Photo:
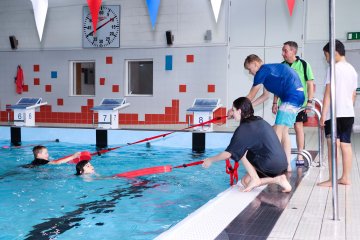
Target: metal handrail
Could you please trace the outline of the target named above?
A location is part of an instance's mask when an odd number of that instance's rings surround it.
[[[321,102],[320,100],[316,98],[312,98],[312,101],[318,104],[320,108],[320,117],[322,112],[323,106],[322,100]],[[322,149],[321,155],[319,153],[319,159],[320,157],[321,156],[323,156],[323,152],[324,150],[323,146],[324,140],[324,134],[321,134],[321,144],[322,148],[321,151]],[[315,108],[315,103],[314,106]],[[320,162],[319,165],[320,167]]]
[[[320,106],[320,112],[322,112],[323,105],[321,101],[319,99],[315,98],[313,98],[312,101],[316,103]]]
[[[307,155],[311,160],[312,161],[313,161],[312,154],[311,156],[310,152],[304,149],[303,150],[302,149],[303,153]]]
[[[319,159],[319,163],[318,167],[322,166],[323,148],[322,128],[320,125],[320,122],[321,114],[315,107],[311,106],[305,106],[307,107],[303,107],[298,110],[298,113],[305,110],[309,110],[314,112],[317,117],[318,121],[318,143]],[[322,103],[320,106],[322,107]]]

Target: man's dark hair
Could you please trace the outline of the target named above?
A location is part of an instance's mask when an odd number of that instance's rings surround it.
[[[251,102],[248,98],[244,97],[239,97],[238,99],[234,100],[233,105],[237,110],[241,109],[241,123],[245,122],[249,122],[253,120],[260,119],[256,116],[254,116],[254,110]]]
[[[336,39],[335,42],[335,51],[338,52],[340,56],[345,56],[345,48],[344,44],[340,41]],[[323,51],[329,53],[330,53],[330,44],[329,42],[323,47]]]
[[[76,169],[76,174],[74,175],[82,175],[84,171],[84,166],[88,163],[90,162],[87,160],[83,160],[84,161],[80,161],[78,164],[77,162]]]
[[[298,44],[294,41],[288,41],[283,44],[283,45],[287,45],[291,47],[291,48],[295,48],[297,52],[298,48]]]
[[[32,152],[33,151],[34,158],[37,158],[37,155],[44,149],[46,149],[46,147],[41,145],[40,145],[33,147],[33,148]]]

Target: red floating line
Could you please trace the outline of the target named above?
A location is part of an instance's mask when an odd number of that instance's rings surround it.
[[[177,166],[173,167],[176,168],[185,168],[186,167],[198,165],[203,163],[203,161],[196,161],[198,162],[194,162],[190,163]]]
[[[133,142],[126,145],[114,147],[113,148],[103,149],[89,154],[92,156],[99,155],[124,147],[137,144],[139,143],[146,142],[162,137],[166,137],[166,136],[176,132],[177,131],[172,131],[170,132],[143,139],[138,141]],[[191,126],[184,128],[178,131],[186,130],[211,123],[227,118],[227,116],[223,116],[221,117],[215,117],[215,118],[208,121]],[[72,155],[69,155],[62,158],[53,161],[63,160],[62,159]],[[71,162],[74,163],[76,162]]]
[[[120,177],[131,178],[148,175],[155,174],[170,172],[172,171],[172,166],[170,165],[166,165],[164,166],[160,166],[145,168],[127,172],[122,173],[114,175],[114,177]]]

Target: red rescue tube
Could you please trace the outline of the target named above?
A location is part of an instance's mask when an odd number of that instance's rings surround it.
[[[76,164],[79,162],[85,160],[90,161],[92,157],[91,158],[91,153],[88,151],[83,151],[81,152],[79,157],[72,160],[67,163],[71,163]]]
[[[152,174],[156,174],[170,172],[172,171],[172,166],[170,165],[166,165],[164,166],[159,166],[147,168],[140,169],[132,171],[122,173],[114,175],[114,177],[120,177],[131,178],[148,175]]]

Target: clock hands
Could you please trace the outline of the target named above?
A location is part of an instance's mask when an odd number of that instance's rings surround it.
[[[101,28],[107,24],[112,21],[115,21],[113,20],[117,17],[116,16],[112,18],[111,18],[107,21],[95,29],[97,30]],[[89,33],[86,37],[91,36],[89,35],[93,35],[94,31],[93,31]]]

